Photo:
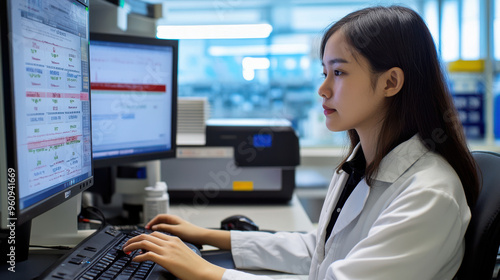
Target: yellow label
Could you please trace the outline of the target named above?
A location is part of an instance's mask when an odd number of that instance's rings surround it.
[[[233,184],[233,190],[236,191],[252,191],[253,189],[253,182],[251,181],[234,181]]]
[[[456,60],[458,61],[453,61],[448,63],[448,71],[451,72],[483,72],[485,67],[485,60]]]

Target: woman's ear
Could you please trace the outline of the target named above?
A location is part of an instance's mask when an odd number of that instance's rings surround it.
[[[385,84],[384,90],[383,88],[385,97],[390,97],[396,95],[401,89],[404,83],[404,73],[402,69],[398,67],[393,67],[385,72],[382,76],[382,78],[386,81],[383,81],[384,86]]]

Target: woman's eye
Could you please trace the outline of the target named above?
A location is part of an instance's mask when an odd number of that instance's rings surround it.
[[[327,75],[326,73],[322,73],[322,75],[321,73],[322,77],[326,79]]]
[[[334,70],[334,74],[335,76],[339,76],[344,73],[338,70]]]

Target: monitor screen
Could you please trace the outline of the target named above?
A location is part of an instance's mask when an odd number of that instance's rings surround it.
[[[120,35],[100,34],[90,33],[90,77],[92,93],[92,104],[93,156],[96,167],[102,167],[175,156],[176,109],[177,87],[177,41]]]
[[[92,184],[91,120],[90,111],[90,94],[88,48],[88,9],[86,1],[68,0],[34,1],[26,0],[8,0],[2,10],[2,76],[3,104],[0,108],[5,130],[2,139],[5,143],[7,152],[0,161],[5,160],[9,178],[16,178],[9,185],[7,192],[2,193],[2,223],[15,215],[18,223],[23,223],[76,195]]]

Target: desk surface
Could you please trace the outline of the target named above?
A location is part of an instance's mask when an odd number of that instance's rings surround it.
[[[314,229],[313,224],[304,210],[298,198],[294,195],[292,199],[288,204],[268,205],[269,204],[259,205],[252,204],[246,205],[221,205],[213,204],[199,205],[195,206],[186,204],[170,205],[170,213],[179,216],[196,225],[207,228],[220,228],[220,222],[229,216],[234,215],[244,215],[251,219],[258,225],[261,230],[288,231],[309,231]]]
[[[315,229],[297,197],[293,196],[292,200],[288,204],[272,205],[218,205],[212,204],[195,206],[186,204],[171,205],[171,213],[181,217],[196,225],[209,228],[220,228],[220,221],[229,216],[236,214],[246,215],[250,218],[264,230],[291,231],[309,231]],[[56,261],[63,253],[51,251],[47,252],[36,250],[31,253],[28,261],[22,262],[17,264],[16,273],[11,273],[7,271],[7,266],[3,264],[0,265],[0,279],[31,279],[40,273],[52,263]],[[266,274],[278,279],[287,278],[286,275],[267,271],[251,271],[251,273],[260,274]],[[294,276],[293,279],[307,279],[307,276]]]
[[[296,195],[294,195],[288,204],[268,205],[257,205],[253,204],[247,205],[220,205],[212,204],[195,206],[184,204],[170,206],[170,213],[179,216],[196,225],[208,228],[220,228],[220,221],[229,216],[237,214],[245,215],[251,219],[258,225],[261,230],[290,231],[311,231],[315,228]],[[269,276],[275,279],[308,279],[308,275],[292,275],[269,271],[248,271],[249,273]]]

